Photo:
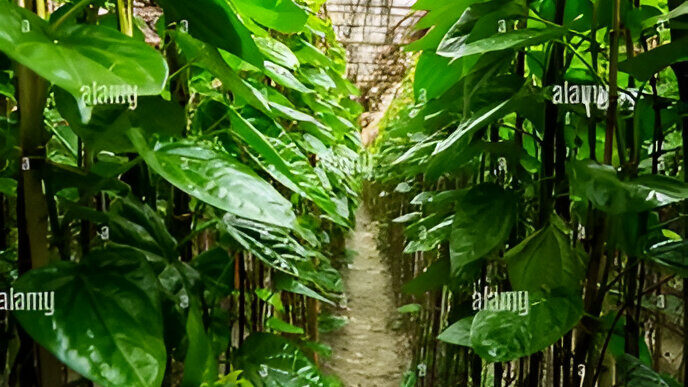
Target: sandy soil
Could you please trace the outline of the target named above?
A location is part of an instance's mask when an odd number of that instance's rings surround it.
[[[348,324],[339,330],[324,336],[324,341],[332,346],[333,356],[323,365],[326,372],[338,375],[347,387],[398,387],[408,364],[406,353],[406,342],[401,331],[391,329],[398,314],[395,307],[390,274],[377,249],[375,237],[376,227],[363,204],[358,210],[356,227],[347,240],[347,248],[357,253],[353,263],[343,272],[348,300],[346,309],[338,313],[348,319]]]

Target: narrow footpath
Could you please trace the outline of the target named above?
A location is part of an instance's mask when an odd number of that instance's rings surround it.
[[[347,241],[347,248],[357,252],[352,265],[343,270],[347,299],[347,308],[338,313],[348,320],[348,324],[342,328],[323,337],[324,341],[332,346],[333,357],[323,365],[326,372],[338,375],[346,387],[398,387],[408,363],[405,353],[406,345],[402,331],[393,329],[394,323],[398,316],[392,292],[392,281],[387,267],[377,249],[376,234],[376,225],[370,217],[366,207],[363,203],[357,212],[357,224]]]

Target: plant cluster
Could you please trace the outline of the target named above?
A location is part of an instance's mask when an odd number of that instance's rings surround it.
[[[501,385],[553,386],[638,385],[673,386],[686,379],[688,345],[677,345],[686,340],[687,265],[685,205],[688,194],[688,109],[687,2],[652,0],[550,0],[418,1],[413,8],[426,13],[414,28],[425,31],[424,37],[406,47],[418,53],[418,60],[399,100],[412,102],[394,104],[376,145],[374,180],[381,182],[384,196],[401,195],[407,199],[392,222],[405,224],[405,253],[423,257],[414,279],[404,285],[408,294],[433,294],[418,322],[432,334],[419,334],[421,353],[416,359],[429,374],[408,376],[422,385],[481,385],[481,381]],[[530,305],[527,315],[497,307],[477,309],[471,306],[486,285],[500,292],[528,292]]]
[[[54,315],[28,311],[1,312],[0,363],[3,385],[50,386],[78,383],[72,371],[97,384],[108,386],[274,386],[331,386],[339,383],[317,370],[317,357],[328,349],[317,341],[318,302],[333,303],[342,293],[341,275],[332,265],[341,254],[342,233],[352,226],[360,188],[357,163],[360,147],[356,120],[362,109],[354,98],[359,91],[345,78],[345,51],[336,39],[330,22],[319,13],[323,0],[160,0],[146,4],[159,7],[160,17],[149,25],[135,14],[132,0],[25,1],[0,0],[0,229],[1,287],[26,291],[55,291]]]

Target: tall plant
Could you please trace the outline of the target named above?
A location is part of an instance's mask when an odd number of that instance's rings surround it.
[[[0,192],[13,200],[2,200],[1,230],[7,230],[0,253],[7,267],[2,286],[21,292],[55,292],[54,314],[25,310],[12,312],[19,325],[7,324],[2,339],[6,344],[20,328],[21,349],[17,356],[2,345],[8,384],[59,386],[75,378],[67,368],[96,383],[109,386],[218,385],[284,384],[332,386],[338,383],[316,369],[317,309],[315,301],[333,303],[342,292],[341,278],[333,263],[344,252],[326,247],[352,225],[359,189],[357,160],[360,143],[355,122],[362,108],[349,97],[358,91],[344,78],[345,54],[328,21],[318,16],[321,2],[266,1],[258,3],[242,0],[158,1],[163,14],[154,26],[136,18],[132,0],[65,2],[50,16],[41,0],[22,4],[1,0],[0,11],[0,85],[3,149],[19,148],[21,153],[1,153]],[[5,217],[10,207],[17,210],[16,219]],[[40,349],[35,363],[31,338]]]
[[[394,107],[378,143],[376,180],[408,197],[407,214],[394,220],[406,224],[407,252],[431,257],[429,267],[405,286],[414,295],[445,289],[441,297],[447,310],[428,311],[428,325],[436,314],[449,320],[443,332],[433,331],[440,341],[464,347],[459,355],[449,347],[442,349],[459,362],[458,380],[480,384],[481,372],[469,372],[469,364],[481,368],[481,362],[470,359],[471,352],[497,365],[489,370],[497,386],[515,378],[526,385],[580,385],[591,386],[602,379],[632,384],[649,377],[660,385],[671,385],[671,378],[657,375],[658,360],[651,364],[648,352],[661,359],[662,325],[680,318],[661,304],[679,286],[675,279],[685,275],[682,209],[687,196],[681,135],[684,110],[680,89],[685,54],[679,52],[688,3],[645,1],[502,0],[417,2],[414,8],[427,12],[415,28],[428,30],[423,37],[406,48],[420,53],[413,75],[413,104]],[[530,307],[526,315],[502,307],[474,308],[475,300],[487,286],[490,292],[528,292]],[[452,374],[451,363],[430,368]],[[435,355],[419,361],[435,363]]]

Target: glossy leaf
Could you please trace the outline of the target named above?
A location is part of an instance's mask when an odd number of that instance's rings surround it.
[[[650,367],[644,364],[638,359],[628,354],[623,354],[617,358],[617,363],[619,368],[620,380],[625,386],[642,387],[670,387],[672,386]]]
[[[162,382],[166,361],[166,352],[163,340],[163,323],[157,281],[143,255],[131,249],[119,248],[110,248],[93,251],[78,264],[71,262],[60,262],[28,272],[15,283],[14,288],[22,292],[55,291],[54,314],[50,317],[34,311],[14,311],[15,315],[25,330],[41,345],[46,348],[73,370],[104,386],[131,386],[148,387],[159,386]]]
[[[452,274],[456,273],[465,265],[483,257],[500,246],[507,239],[516,220],[516,197],[511,192],[503,190],[499,186],[492,184],[482,184],[474,187],[459,199],[456,205],[457,211],[454,217],[449,243]]]
[[[304,332],[303,328],[298,327],[288,323],[276,317],[272,316],[266,320],[265,325],[268,328],[278,332],[293,334],[303,334]]]
[[[662,175],[643,175],[625,181],[620,179],[615,170],[610,166],[598,164],[590,160],[585,161],[575,161],[568,164],[569,177],[571,184],[571,194],[589,200],[593,206],[605,212],[613,214],[619,214],[631,212],[641,212],[677,202],[688,198],[688,185],[674,178]]]
[[[300,32],[304,27],[308,18],[308,13],[302,8],[296,4],[291,0],[232,0],[239,10],[239,12],[253,19],[260,24],[283,33],[293,33]]]
[[[225,61],[216,48],[195,39],[188,34],[181,32],[175,32],[172,35],[190,62],[209,71],[221,81],[224,89],[231,92],[251,106],[266,113],[270,111],[267,99],[257,90],[247,82],[240,77]]]
[[[519,244],[506,252],[504,258],[506,262],[510,282],[515,290],[524,290],[532,292],[545,291],[559,287],[563,287],[574,290],[579,289],[586,272],[586,259],[583,253],[573,249],[570,245],[569,238],[556,223],[552,222],[544,228],[535,232]]]
[[[161,92],[167,80],[168,70],[166,62],[159,53],[145,43],[128,37],[118,31],[109,28],[90,25],[78,25],[64,26],[53,31],[48,23],[32,13],[6,0],[0,0],[0,50],[14,60],[26,66],[42,77],[66,90],[76,98],[81,100],[83,92],[82,87],[96,88],[128,86],[135,87],[138,95],[155,95]],[[28,20],[30,27],[27,33],[22,32],[22,20]]]
[[[527,315],[523,316],[511,311],[497,311],[481,310],[474,317],[470,332],[470,338],[471,346],[482,359],[491,362],[502,362],[509,361],[530,355],[543,349],[555,342],[573,327],[580,319],[583,312],[581,294],[564,292],[544,296],[540,293],[530,293],[530,309]]]
[[[446,328],[437,338],[438,340],[452,344],[470,347],[471,345],[470,337],[471,333],[471,328],[473,321],[473,315],[462,319]]]
[[[254,39],[259,49],[267,59],[271,60],[277,64],[292,70],[298,68],[300,64],[298,59],[294,53],[283,43],[271,37],[255,37]]]
[[[158,143],[151,148],[139,131],[129,131],[129,137],[139,153],[150,167],[161,176],[181,190],[209,204],[238,216],[288,228],[294,227],[295,219],[290,203],[285,199],[270,185],[258,176],[249,168],[225,153],[216,150],[202,143],[181,142],[173,143]]]
[[[217,380],[218,374],[218,366],[210,339],[205,330],[201,313],[197,305],[193,304],[189,309],[186,327],[186,332],[189,344],[184,363],[184,375],[181,384],[182,387],[194,387],[199,386],[203,383],[209,383]]]
[[[264,333],[255,333],[248,337],[237,353],[237,367],[244,370],[244,377],[250,381],[257,387],[277,386],[294,387],[308,386],[317,387],[332,387],[340,385],[330,378],[322,375],[315,365],[289,340],[275,335]]]
[[[188,32],[193,36],[217,48],[223,49],[237,56],[255,66],[261,68],[264,59],[258,50],[249,31],[243,24],[226,0],[199,0],[191,2],[186,0],[160,0],[160,4],[165,12],[167,22],[180,22],[185,19],[188,23]]]
[[[649,51],[641,53],[624,61],[619,63],[619,70],[630,74],[640,81],[647,81],[653,75],[672,64],[688,60],[688,54],[684,49],[688,43],[688,38],[673,41],[667,44],[661,45]],[[688,6],[688,4],[683,4],[684,6]]]
[[[2,194],[11,197],[16,197],[17,185],[18,184],[16,180],[8,178],[0,178],[0,194]]]

